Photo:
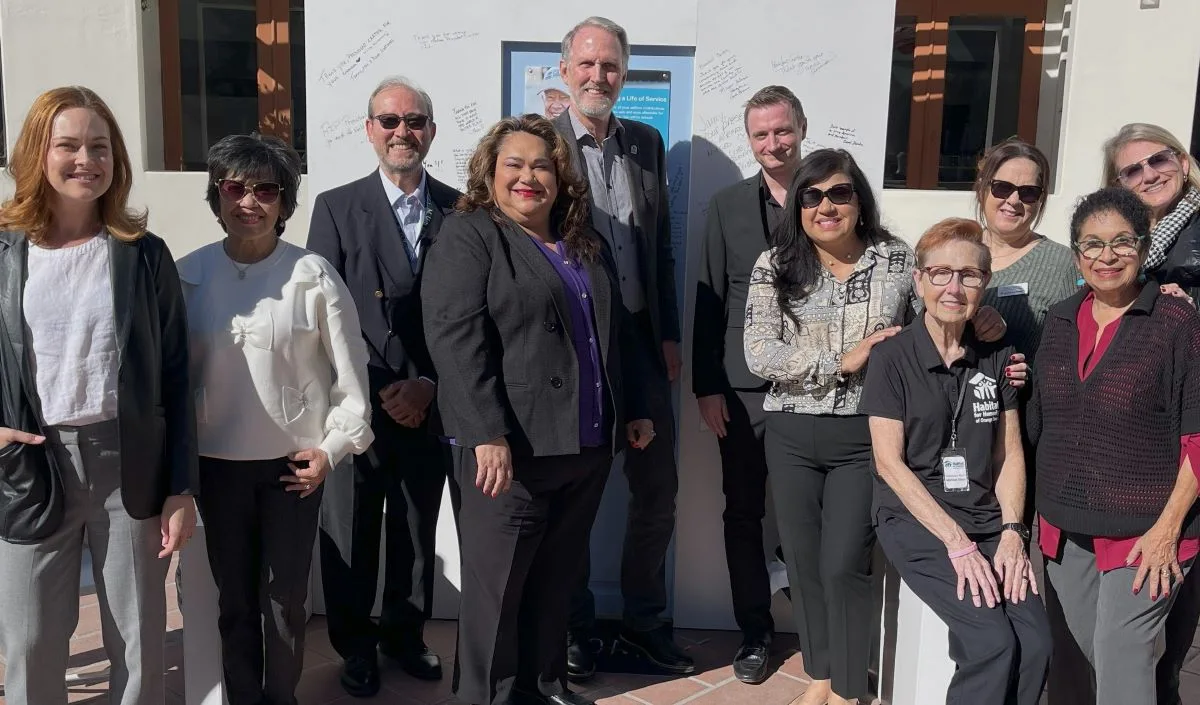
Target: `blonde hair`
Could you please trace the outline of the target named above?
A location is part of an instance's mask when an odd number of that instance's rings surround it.
[[[132,167],[122,134],[110,109],[94,91],[82,86],[68,86],[51,89],[36,98],[25,119],[11,155],[7,170],[16,185],[14,196],[0,206],[0,230],[23,231],[30,240],[37,242],[44,238],[53,218],[49,195],[51,187],[46,177],[45,164],[55,118],[66,109],[83,108],[93,111],[109,125],[113,169],[111,185],[98,200],[99,215],[109,234],[122,241],[131,242],[141,237],[146,231],[147,213],[130,210],[127,204],[132,185]]]
[[[1200,190],[1200,163],[1190,155],[1187,148],[1170,132],[1159,125],[1147,123],[1130,123],[1123,126],[1116,135],[1105,142],[1103,148],[1105,163],[1104,165],[1102,187],[1118,184],[1117,173],[1119,168],[1116,162],[1117,153],[1127,144],[1138,141],[1144,141],[1161,144],[1175,152],[1181,160],[1189,162],[1187,180],[1193,188]]]

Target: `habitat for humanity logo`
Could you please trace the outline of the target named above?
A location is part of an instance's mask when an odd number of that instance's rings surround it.
[[[976,400],[972,406],[975,423],[994,423],[999,417],[999,405],[997,399],[997,381],[978,371],[969,381],[973,388],[973,394]]]

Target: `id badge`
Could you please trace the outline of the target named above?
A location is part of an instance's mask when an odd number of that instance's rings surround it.
[[[941,454],[941,462],[943,478],[943,490],[948,493],[966,492],[970,489],[969,474],[964,452],[959,448],[952,447],[944,450]]]

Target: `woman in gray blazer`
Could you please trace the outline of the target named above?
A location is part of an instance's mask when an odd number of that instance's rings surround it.
[[[582,569],[591,530],[613,456],[626,442],[643,449],[655,435],[640,392],[642,371],[648,364],[629,343],[634,330],[602,238],[590,228],[586,186],[571,169],[569,147],[544,117],[529,115],[501,120],[482,140],[470,162],[467,191],[428,252],[422,298],[426,337],[439,380],[438,404],[445,433],[453,446],[454,476],[461,489],[459,520],[463,579],[455,683],[456,697],[473,705],[501,705],[519,696],[558,705],[589,702],[567,689],[564,653],[571,587]]]

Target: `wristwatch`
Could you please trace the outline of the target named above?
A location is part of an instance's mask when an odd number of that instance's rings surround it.
[[[1008,530],[1014,531],[1026,542],[1030,541],[1031,537],[1031,531],[1024,524],[1017,522],[1003,524],[1001,528],[1002,532]]]

